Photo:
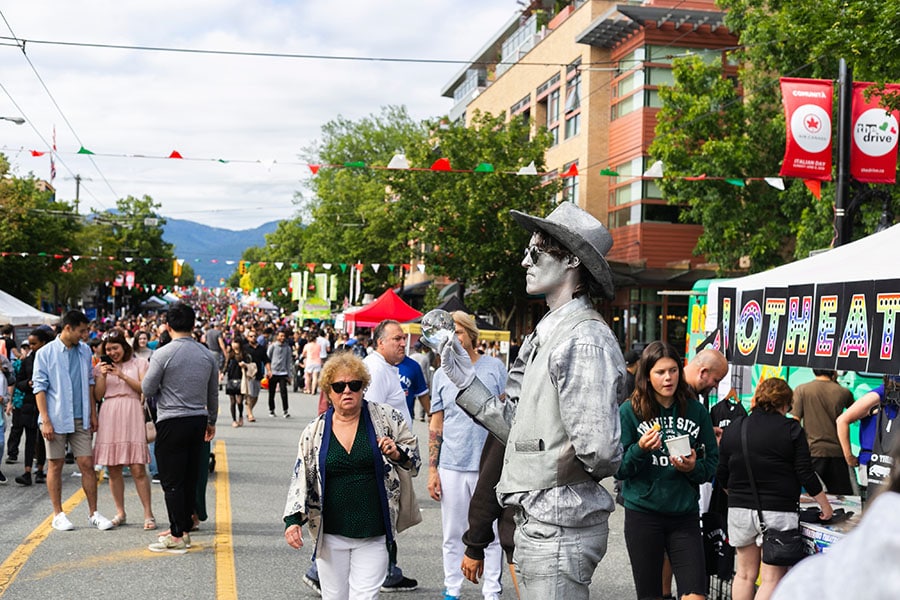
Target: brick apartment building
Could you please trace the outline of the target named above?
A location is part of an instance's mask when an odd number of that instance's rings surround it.
[[[692,53],[708,61],[726,61],[725,50],[735,47],[737,39],[723,24],[724,15],[711,0],[651,0],[638,2],[535,0],[506,22],[441,92],[454,101],[449,113],[452,120],[466,123],[475,110],[531,120],[533,128],[546,127],[555,138],[545,157],[550,177],[562,175],[575,165],[580,175],[565,178],[559,201],[575,202],[607,224],[615,240],[609,258],[617,276],[618,294],[601,308],[623,346],[665,338],[680,349],[684,345],[688,296],[660,294],[662,290],[689,290],[696,280],[712,276],[712,270],[693,251],[702,226],[678,222],[679,207],[668,205],[654,181],[641,176],[652,163],[646,152],[653,138],[659,106],[658,86],[672,83],[672,59]],[[538,305],[530,314],[522,316],[519,331],[528,331],[542,312]],[[600,174],[605,169],[619,175]]]

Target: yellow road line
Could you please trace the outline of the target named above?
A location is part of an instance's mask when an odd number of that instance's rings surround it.
[[[232,530],[232,521],[230,499],[230,485],[228,473],[228,465],[225,441],[220,439],[215,443],[216,465],[215,487],[216,491],[216,532],[215,543],[217,600],[234,600],[238,598],[237,589]]]
[[[0,598],[7,591],[27,561],[37,548],[48,536],[52,530],[51,523],[54,515],[50,515],[36,527],[0,566]],[[64,502],[62,507],[64,512],[69,513],[85,500],[84,490],[80,488]]]

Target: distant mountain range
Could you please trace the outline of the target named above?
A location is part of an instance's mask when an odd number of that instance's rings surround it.
[[[265,245],[265,235],[276,230],[279,221],[268,222],[256,228],[237,231],[214,227],[191,221],[169,218],[167,216],[163,234],[164,241],[175,245],[175,255],[190,264],[196,274],[205,280],[205,286],[218,287],[220,279],[226,279],[236,270],[238,261],[247,247]],[[236,261],[230,265],[225,261]]]

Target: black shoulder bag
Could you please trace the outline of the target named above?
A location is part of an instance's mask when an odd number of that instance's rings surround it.
[[[747,425],[750,417],[745,417],[741,425],[741,436],[744,458],[751,489],[755,498],[760,526],[763,534],[762,555],[762,562],[770,565],[781,566],[793,566],[809,554],[806,543],[801,534],[799,528],[783,531],[768,529],[763,516],[761,502],[752,472],[748,451],[747,436]]]

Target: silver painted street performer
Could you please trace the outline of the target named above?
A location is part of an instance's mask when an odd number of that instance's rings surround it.
[[[511,210],[514,219],[533,234],[521,265],[526,269],[526,289],[529,294],[544,295],[550,311],[523,342],[519,355],[510,370],[505,401],[494,396],[475,377],[471,361],[453,336],[441,346],[442,368],[461,391],[456,403],[506,444],[503,468],[496,490],[500,504],[516,508],[515,559],[520,578],[522,597],[527,600],[566,599],[588,599],[591,577],[607,550],[608,518],[615,506],[612,497],[598,482],[616,472],[622,458],[618,405],[625,395],[625,363],[613,332],[591,305],[590,297],[615,295],[611,272],[605,256],[613,244],[611,234],[596,218],[571,203],[562,203],[546,219]]]

